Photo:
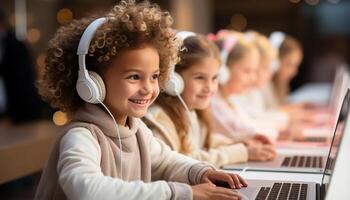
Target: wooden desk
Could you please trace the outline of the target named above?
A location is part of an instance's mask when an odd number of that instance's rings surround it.
[[[62,128],[55,125],[50,121],[39,121],[22,125],[4,128],[0,126],[0,184],[37,172],[42,170],[53,145],[60,133]]]

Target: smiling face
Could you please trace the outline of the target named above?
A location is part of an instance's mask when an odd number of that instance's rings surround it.
[[[143,117],[146,113],[148,108],[153,102],[159,94],[159,87],[158,83],[159,71],[159,55],[156,49],[149,45],[145,45],[136,49],[128,50],[122,53],[112,61],[111,66],[102,74],[106,87],[106,97],[104,102],[110,110],[120,125],[125,123],[128,116],[138,118]]]
[[[257,50],[255,49],[251,49],[250,51],[241,58],[235,62],[230,64],[230,78],[227,84],[225,85],[230,93],[240,93],[244,92],[253,87],[256,81],[256,72],[258,68],[259,64],[259,54]]]
[[[280,59],[280,67],[278,73],[279,79],[285,81],[285,82],[289,82],[291,79],[295,77],[298,72],[299,67],[302,59],[302,55],[301,51],[297,50],[294,50]]]
[[[186,103],[190,110],[198,109],[200,110],[205,109],[209,106],[211,98],[218,88],[218,83],[217,78],[220,65],[219,61],[212,57],[206,57],[197,62],[190,66],[186,69],[180,72],[181,75],[184,80],[184,86],[185,84],[184,90],[181,95]]]

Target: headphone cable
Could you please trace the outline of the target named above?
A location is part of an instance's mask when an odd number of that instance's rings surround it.
[[[122,180],[123,178],[123,176],[122,171],[123,173],[122,166],[122,144],[120,136],[119,129],[118,125],[114,117],[110,111],[104,103],[102,103],[99,99],[98,101],[105,109],[111,117],[113,120],[114,124],[116,128],[117,133],[119,142],[120,156],[120,174]]]

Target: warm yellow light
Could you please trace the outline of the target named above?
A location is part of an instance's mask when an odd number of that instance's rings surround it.
[[[45,65],[45,54],[44,53],[40,54],[36,59],[36,62],[39,67],[39,68],[43,68]]]
[[[31,28],[33,29],[29,29],[27,33],[27,40],[29,43],[33,43],[37,42],[40,38],[41,34],[40,30],[39,30],[35,28]]]
[[[240,31],[241,31],[245,29],[247,25],[247,20],[245,16],[241,14],[234,14],[231,18],[230,28]]]
[[[64,9],[60,9],[57,14],[57,21],[61,24],[65,24],[70,22],[73,18],[73,14],[71,10],[67,8],[62,8]]]
[[[68,120],[67,114],[63,112],[59,111],[56,111],[53,116],[53,121],[56,125],[61,126],[66,124]]]

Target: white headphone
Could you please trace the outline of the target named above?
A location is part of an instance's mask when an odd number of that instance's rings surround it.
[[[76,89],[79,95],[85,102],[95,104],[101,104],[106,110],[113,120],[115,125],[118,137],[120,150],[120,175],[123,179],[122,160],[122,145],[119,130],[119,128],[115,119],[111,112],[103,102],[105,98],[106,94],[106,89],[102,78],[97,73],[92,71],[88,71],[86,67],[86,56],[88,53],[89,47],[95,33],[99,27],[108,21],[107,17],[103,17],[95,20],[91,23],[88,26],[85,30],[79,42],[77,53],[79,60],[79,66],[78,79],[76,85]]]
[[[272,62],[270,66],[270,67],[274,73],[275,72],[278,71],[279,65],[280,65],[278,56],[278,52],[282,44],[286,37],[286,36],[283,32],[275,31],[270,34],[269,39],[270,43],[272,46],[277,52],[277,56]]]
[[[165,84],[164,91],[167,94],[173,96],[180,96],[184,88],[184,82],[180,74],[175,71],[175,66],[174,64],[171,68],[169,79],[167,83]],[[183,41],[187,38],[191,36],[195,36],[196,35],[194,32],[186,31],[181,31],[176,33],[176,36]]]
[[[221,51],[220,54],[222,64],[219,70],[218,80],[220,85],[225,85],[228,81],[230,78],[230,73],[231,73],[227,65],[228,55],[236,43],[237,42],[237,38],[234,36],[230,36],[223,41],[223,46]]]
[[[87,27],[82,36],[80,40],[77,52],[79,59],[79,66],[78,79],[76,85],[76,89],[80,97],[85,101],[89,103],[96,104],[101,102],[105,99],[106,91],[105,86],[103,80],[97,73],[92,71],[88,71],[86,67],[86,56],[88,52],[91,41],[95,33],[99,27],[103,24],[107,22],[107,18],[103,17],[95,20]]]

